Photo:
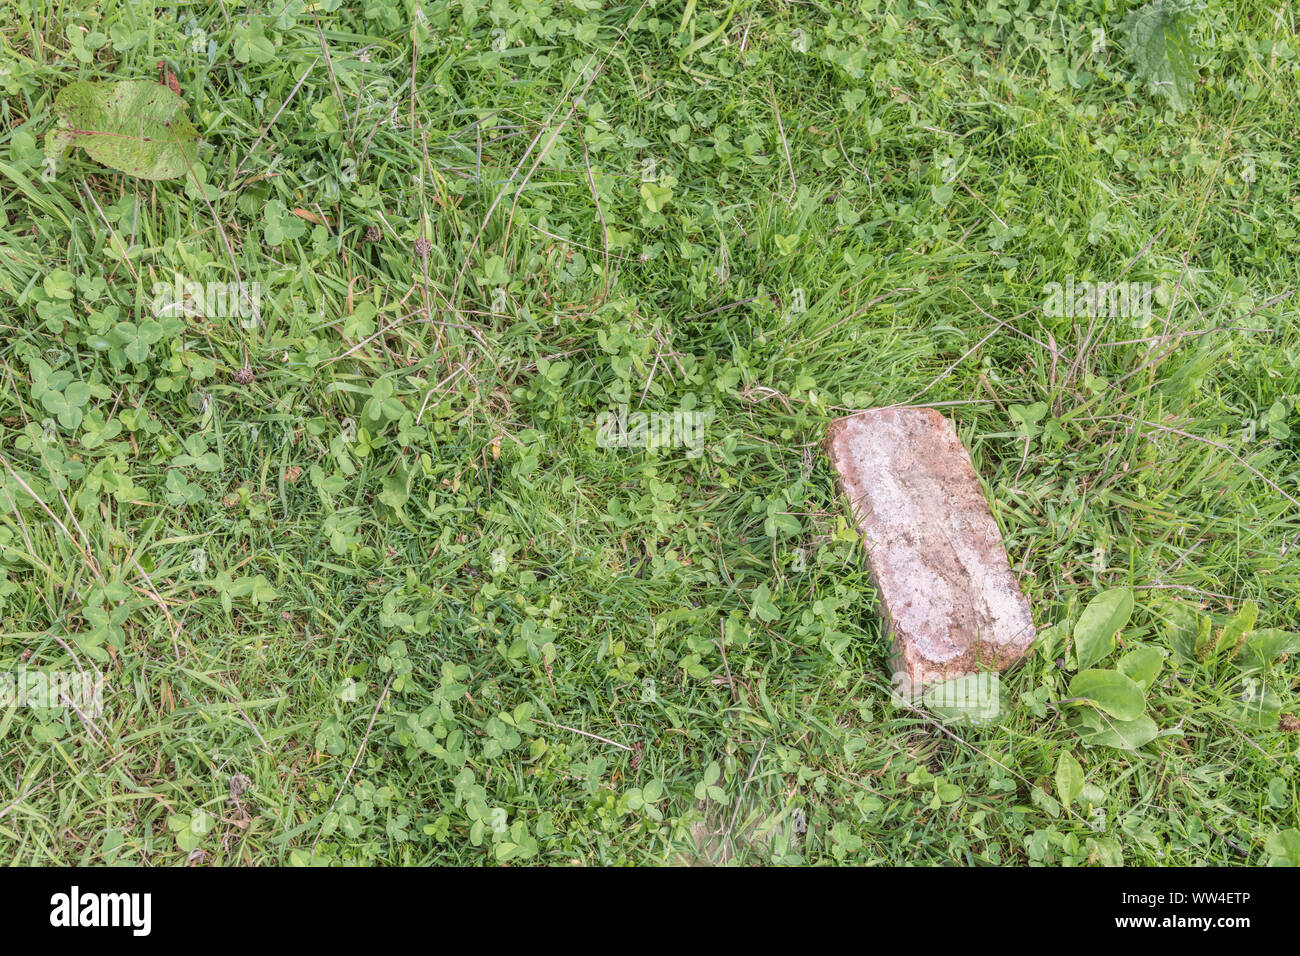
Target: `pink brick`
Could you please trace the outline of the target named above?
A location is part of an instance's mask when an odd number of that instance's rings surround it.
[[[1001,535],[987,504],[968,455],[949,420],[932,408],[879,408],[837,420],[830,425],[826,447],[868,552],[868,561],[894,648],[894,666],[916,687],[983,670],[1005,670],[1026,653],[1036,635],[1029,606],[1011,569]]]

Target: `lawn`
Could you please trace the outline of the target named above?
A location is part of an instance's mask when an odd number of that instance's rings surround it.
[[[952,864],[1159,865],[1300,863],[1300,636],[1300,206],[1300,39],[1288,5],[1067,0],[607,3],[590,0],[275,0],[270,4],[10,1],[0,32],[0,682],[0,862],[34,865],[608,864]],[[865,555],[821,446],[834,417],[887,404],[934,405],[952,420],[973,461],[1040,633],[1028,657],[1000,679],[998,720],[975,724],[899,699]],[[99,95],[124,80],[141,96],[184,100],[149,159],[182,163],[163,178],[79,127],[110,115]],[[1139,697],[1097,702],[1075,678],[1099,669]],[[36,689],[95,686],[91,700]]]

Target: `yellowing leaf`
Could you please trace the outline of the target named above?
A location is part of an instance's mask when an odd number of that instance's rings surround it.
[[[79,145],[96,161],[136,177],[151,180],[180,178],[196,161],[200,137],[185,114],[186,103],[168,87],[151,80],[129,80],[113,82],[80,81],[69,84],[56,97],[54,107],[57,123],[47,136],[46,155],[58,156]]]

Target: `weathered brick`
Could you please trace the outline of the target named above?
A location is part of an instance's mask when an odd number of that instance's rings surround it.
[[[894,647],[896,672],[905,673],[913,688],[982,670],[1005,670],[1026,652],[1036,636],[1029,605],[1012,573],[999,529],[988,507],[968,455],[951,423],[934,409],[900,407],[875,409],[837,420],[830,425],[826,447],[868,552],[868,561]]]

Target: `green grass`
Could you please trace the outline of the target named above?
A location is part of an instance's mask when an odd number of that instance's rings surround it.
[[[21,864],[539,863],[1003,863],[1188,865],[1300,861],[1296,733],[1279,729],[1300,677],[1294,654],[1251,676],[1269,689],[1263,716],[1244,712],[1241,646],[1217,637],[1253,601],[1260,633],[1300,618],[1300,235],[1296,19],[1285,6],[1211,1],[1198,20],[1200,84],[1179,113],[1133,74],[1118,2],[606,4],[405,2],[147,5],[107,0],[83,12],[42,0],[19,0],[0,35],[0,667],[103,673],[103,714],[31,706],[0,708],[0,859]],[[1002,684],[1004,718],[991,728],[951,724],[891,703],[887,645],[862,555],[819,443],[832,417],[890,403],[940,403],[970,451],[1040,629],[1057,624]],[[57,91],[76,80],[157,78],[160,58],[174,70],[204,147],[186,180],[147,182],[103,167],[78,149],[45,178],[42,145]],[[1167,658],[1145,699],[1160,736],[1134,751],[1087,744],[1067,689],[1077,664],[1070,627],[1097,592],[1121,586],[1136,599],[1118,653],[1153,647]],[[710,410],[705,453],[598,447],[596,417],[625,403],[634,411]],[[1153,283],[1157,303],[1150,319],[1045,315],[1045,286],[1068,277]],[[154,325],[153,287],[178,275],[200,283],[259,283],[259,320],[187,315]],[[1063,807],[1055,778],[1065,753],[1081,765],[1084,787]]]

